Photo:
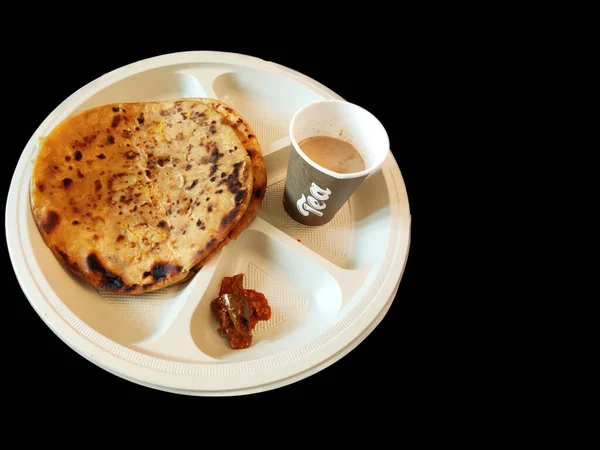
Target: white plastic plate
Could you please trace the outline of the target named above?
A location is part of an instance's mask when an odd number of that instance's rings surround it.
[[[48,326],[76,352],[108,371],[133,382],[158,389],[192,395],[238,395],[268,390],[302,379],[335,362],[362,341],[384,317],[398,289],[408,254],[410,231],[410,212],[404,182],[391,152],[379,171],[365,181],[329,224],[316,228],[303,227],[290,219],[283,210],[282,199],[289,149],[288,124],[297,109],[315,100],[341,97],[312,79],[280,65],[243,55],[214,52],[188,52],[161,56],[131,64],[100,77],[71,95],[46,118],[26,145],[13,176],[6,207],[6,231],[9,252],[21,287],[31,304]],[[259,215],[237,240],[230,243],[188,283],[139,296],[116,295],[93,288],[67,272],[44,243],[34,223],[29,206],[29,182],[38,140],[65,118],[84,109],[108,103],[158,100],[183,97],[213,97],[237,109],[254,129],[264,152],[269,186]],[[251,348],[231,351],[227,340],[217,333],[218,324],[208,305],[217,294],[221,278],[244,272],[244,286],[264,293],[272,308],[272,320],[258,324]]]

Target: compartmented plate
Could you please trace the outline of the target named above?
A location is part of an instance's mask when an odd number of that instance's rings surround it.
[[[185,52],[148,59],[108,73],[80,89],[56,108],[35,132],[23,152],[13,177],[6,209],[7,245],[20,283],[30,303],[50,328],[78,353],[107,370],[128,380],[158,389],[194,395],[235,395],[267,390],[299,380],[331,364],[360,343],[385,315],[396,293],[407,258],[410,233],[410,215],[405,187],[398,167],[391,153],[379,171],[367,179],[328,225],[315,228],[300,226],[283,211],[282,198],[289,153],[288,125],[296,110],[315,100],[340,97],[314,80],[284,67],[245,55],[214,52]],[[238,239],[227,244],[190,282],[138,296],[117,295],[90,287],[64,269],[44,243],[34,223],[29,206],[29,181],[39,139],[66,117],[88,108],[112,102],[163,100],[181,97],[209,97],[218,99],[238,110],[255,130],[266,160],[268,189],[259,214]],[[257,326],[251,348],[231,351],[226,339],[217,334],[218,323],[210,311],[209,302],[217,296],[221,278],[244,272],[244,287],[264,292],[272,309],[272,319]]]

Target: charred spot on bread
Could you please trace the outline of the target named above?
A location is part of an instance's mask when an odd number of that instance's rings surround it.
[[[234,169],[232,173],[228,176],[225,182],[228,188],[229,192],[234,194],[238,193],[239,189],[238,179],[240,170],[244,163],[240,161],[234,164]]]
[[[88,267],[91,271],[100,275],[101,279],[101,284],[105,287],[110,290],[116,290],[121,289],[124,285],[123,280],[116,274],[105,268],[98,257],[95,253],[91,253],[86,257],[86,262]]]
[[[157,262],[152,266],[151,271],[152,275],[156,282],[171,275],[175,273],[179,273],[183,270],[182,266],[171,263],[163,262]]]
[[[221,228],[224,229],[232,225],[235,219],[239,213],[240,211],[240,206],[239,204],[235,207],[221,219]]]
[[[246,191],[245,190],[240,190],[236,195],[235,197],[235,201],[238,205],[243,201],[244,195]]]
[[[41,225],[42,230],[46,233],[51,233],[56,227],[60,222],[60,218],[59,214],[54,211],[49,211],[46,215],[44,219],[42,220]]]
[[[56,249],[57,252],[61,257],[64,261],[64,262],[68,264],[69,262],[69,258],[67,254],[61,250],[60,249]]]
[[[189,190],[190,190],[194,188],[198,183],[199,182],[198,179],[194,179],[190,186],[189,186],[184,189]]]

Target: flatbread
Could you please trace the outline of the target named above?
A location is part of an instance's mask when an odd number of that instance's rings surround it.
[[[210,254],[190,272],[189,276],[181,282],[187,281],[196,274],[210,257],[217,253],[231,240],[235,240],[240,234],[252,221],[257,214],[266,193],[267,183],[267,177],[266,168],[260,145],[254,131],[241,114],[230,106],[218,100],[210,98],[197,98],[196,100],[214,108],[223,116],[234,129],[238,137],[243,144],[250,158],[253,175],[253,193],[248,208],[240,220],[226,238],[219,244],[212,249]]]
[[[243,117],[234,109],[221,101],[209,98],[197,99],[207,105],[211,106],[224,116],[228,122],[232,127],[248,153],[251,162],[253,175],[253,189],[252,198],[246,211],[242,218],[228,235],[230,239],[235,240],[239,235],[251,222],[257,214],[266,193],[267,183],[267,176],[265,164],[260,145],[255,133],[251,127]]]
[[[238,133],[224,116],[206,103],[197,99],[181,99],[175,101],[110,104],[87,110],[62,122],[42,142],[33,169],[31,188],[32,214],[44,241],[75,275],[97,287],[120,293],[143,293],[169,286],[187,278],[192,270],[212,254],[212,250],[228,239],[246,212],[253,196],[253,168],[249,154]]]

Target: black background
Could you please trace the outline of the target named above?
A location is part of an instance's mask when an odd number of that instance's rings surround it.
[[[195,41],[189,36],[180,43],[167,46],[154,41],[108,48],[103,44],[96,45],[62,36],[49,47],[40,39],[21,44],[17,51],[8,51],[4,58],[16,69],[4,71],[5,82],[12,94],[22,101],[11,103],[10,115],[11,121],[8,145],[3,148],[3,184],[7,193],[13,171],[27,141],[46,116],[72,92],[107,72],[129,63],[166,53],[194,50],[218,50],[247,54],[278,63],[300,72],[322,83],[349,101],[363,106],[379,118],[388,131],[392,148],[407,187],[412,216],[411,245],[407,264],[396,299],[384,320],[358,347],[333,365],[302,381],[268,392],[230,399],[196,398],[152,390],[114,376],[84,359],[69,348],[38,317],[23,294],[11,269],[5,269],[3,280],[8,289],[3,289],[7,338],[4,345],[4,361],[11,391],[26,393],[29,404],[38,407],[48,404],[84,401],[94,404],[120,405],[207,404],[215,406],[217,402],[289,402],[296,404],[324,401],[329,404],[351,398],[353,402],[371,404],[382,391],[388,402],[396,403],[412,394],[420,376],[419,357],[423,335],[416,275],[419,240],[419,213],[422,209],[416,200],[419,192],[418,146],[406,137],[413,133],[406,109],[406,98],[413,94],[400,75],[406,70],[401,53],[390,52],[380,59],[372,53],[357,51],[354,43],[347,42],[332,49],[321,46],[301,45],[282,48],[247,44],[207,45],[205,40]],[[11,267],[4,241],[5,268]]]

